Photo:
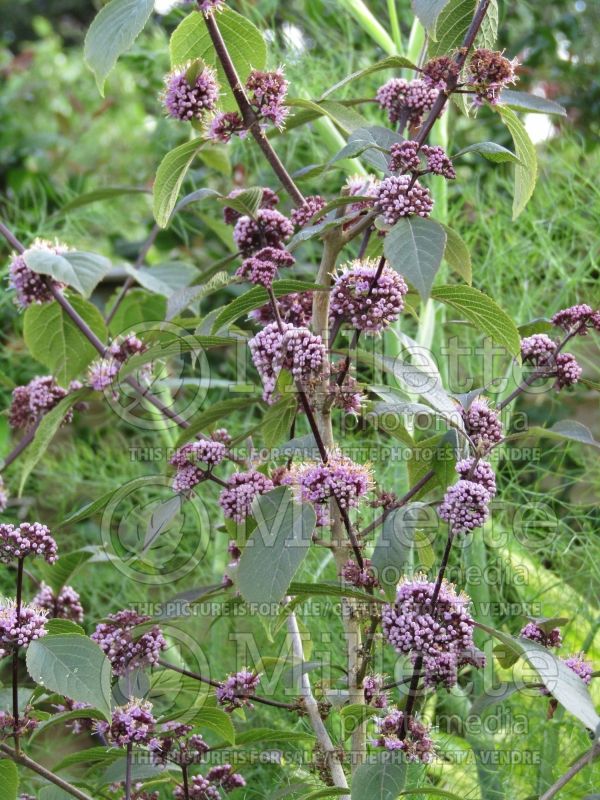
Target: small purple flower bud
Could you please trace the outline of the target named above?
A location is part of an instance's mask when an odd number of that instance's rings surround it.
[[[420,125],[425,114],[430,111],[437,98],[439,90],[429,83],[419,79],[409,81],[397,78],[393,78],[378,89],[376,99],[381,108],[387,111],[390,123],[396,123],[404,116],[412,128]]]
[[[569,353],[559,353],[555,359],[556,378],[555,387],[559,389],[573,385],[579,381],[583,371],[573,355]]]
[[[215,70],[211,67],[192,62],[172,71],[165,80],[166,88],[163,97],[164,104],[170,117],[181,121],[202,120],[205,115],[216,107],[219,91]]]
[[[381,212],[384,220],[389,225],[394,225],[400,218],[415,215],[428,218],[433,208],[433,200],[428,189],[407,175],[395,176],[391,175],[382,181],[376,191],[376,209]]]
[[[554,628],[549,631],[544,630],[541,626],[534,622],[528,622],[520,631],[519,636],[523,637],[547,647],[560,647],[562,643],[562,637],[559,628]]]
[[[152,714],[152,705],[146,701],[134,699],[125,706],[114,709],[111,724],[102,721],[95,724],[96,730],[106,736],[110,742],[120,747],[124,747],[134,744],[143,745],[148,744],[154,733],[156,721]]]
[[[47,620],[47,611],[32,604],[22,604],[18,615],[16,601],[11,599],[0,599],[0,656],[8,654],[21,647],[25,648],[33,641],[46,635],[45,624]]]
[[[452,162],[441,146],[432,146],[424,145],[421,149],[427,161],[427,167],[432,173],[444,177],[449,180],[456,179],[456,172]]]
[[[447,489],[442,503],[438,508],[438,514],[441,519],[447,521],[453,534],[468,533],[474,529],[483,526],[489,517],[489,509],[488,504],[491,499],[489,492],[484,486],[471,480],[461,479]]]
[[[299,208],[295,208],[291,213],[291,222],[297,227],[303,227],[309,224],[314,216],[326,206],[326,200],[319,195],[305,197],[305,203]]]
[[[364,261],[356,260],[336,278],[331,294],[330,311],[332,318],[350,323],[353,327],[366,333],[378,333],[397,320],[404,307],[404,296],[408,292],[408,288],[402,276],[393,269],[385,266],[375,282],[378,271],[377,262],[368,260]]]
[[[364,558],[362,569],[354,560],[350,559],[343,566],[341,572],[341,576],[344,581],[349,584],[361,588],[375,588],[379,583],[372,567],[370,559]]]
[[[490,464],[486,461],[480,460],[475,464],[475,459],[472,457],[459,461],[456,465],[456,471],[461,478],[480,484],[487,490],[492,499],[496,494],[496,483],[495,474]]]
[[[156,624],[141,634],[133,633],[136,627],[151,620],[149,616],[142,615],[131,609],[125,609],[114,614],[108,615],[106,622],[99,623],[90,639],[95,640],[111,662],[115,675],[124,676],[131,671],[155,665],[158,661],[161,651],[165,649],[167,645],[160,628]]]
[[[9,563],[15,559],[22,559],[30,556],[34,557],[41,556],[50,564],[54,564],[58,558],[56,541],[50,534],[48,527],[38,522],[30,523],[24,522],[16,527],[11,524],[0,524],[0,562]]]
[[[312,292],[303,292],[301,293],[291,293],[278,298],[278,307],[281,318],[284,323],[288,323],[295,327],[305,327],[310,323],[312,316],[313,295]],[[266,326],[275,321],[273,310],[270,303],[256,310],[252,311],[249,315],[251,319],[264,326]]]
[[[251,513],[251,506],[255,497],[266,493],[274,488],[272,481],[262,473],[252,470],[245,473],[235,473],[228,478],[227,488],[222,491],[219,499],[219,503],[226,517],[230,518],[239,523],[243,522],[246,517]]]
[[[240,267],[236,272],[237,277],[248,279],[252,283],[264,286],[268,288],[272,285],[274,279],[279,269],[293,266],[295,260],[290,252],[282,248],[264,247],[253,255],[245,259]]]
[[[493,445],[501,441],[503,437],[503,430],[499,412],[492,409],[484,398],[476,398],[467,409],[461,409],[466,431],[471,438],[475,446],[483,453],[488,452]]]
[[[421,165],[419,155],[419,144],[417,141],[407,140],[400,143],[395,143],[391,145],[390,152],[391,157],[390,164],[390,170],[394,172],[403,172],[418,171]]]
[[[284,76],[282,68],[271,72],[265,72],[258,70],[252,70],[246,81],[246,87],[251,105],[259,118],[269,121],[279,128],[283,126],[288,110],[284,103],[287,91],[288,83]]]
[[[242,117],[238,112],[219,112],[213,118],[210,123],[207,135],[210,139],[224,143],[228,143],[233,135],[239,134],[241,138],[247,134]]]
[[[376,721],[378,736],[372,743],[377,747],[381,747],[391,751],[400,750],[405,753],[407,760],[428,763],[433,759],[433,743],[430,737],[430,732],[428,728],[413,717],[409,717],[406,734],[404,732],[404,713],[397,709],[391,709],[388,715]]]
[[[243,216],[238,219],[234,228],[233,237],[236,245],[244,256],[248,256],[265,247],[282,248],[284,243],[293,233],[293,225],[284,215],[273,209],[261,209],[257,212],[255,220],[248,216]]]
[[[253,708],[250,698],[254,695],[260,679],[260,674],[244,669],[231,675],[217,687],[215,692],[218,705],[224,706],[224,711],[231,712],[237,708],[246,707]]]
[[[16,302],[22,309],[32,304],[42,304],[54,300],[51,288],[63,288],[64,284],[58,282],[48,276],[37,273],[30,269],[27,265],[23,255],[15,255],[9,267],[9,286],[16,291]],[[54,244],[38,238],[26,252],[37,251],[51,252],[59,255],[69,250],[65,245]]]
[[[63,586],[57,596],[53,591],[46,583],[42,582],[41,586],[34,598],[33,603],[42,609],[47,610],[49,618],[58,618],[70,620],[79,624],[83,623],[84,619],[84,612],[79,595],[72,587],[67,585]]]

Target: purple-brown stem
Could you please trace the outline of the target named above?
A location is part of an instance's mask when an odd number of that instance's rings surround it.
[[[19,648],[16,644],[14,647],[12,661],[12,702],[13,710],[15,750],[19,754],[20,748],[18,728],[19,724],[19,699],[18,695],[19,671]],[[16,626],[19,627],[21,614],[24,562],[24,558],[18,558],[17,567],[16,590],[16,607],[15,611],[16,617]]]

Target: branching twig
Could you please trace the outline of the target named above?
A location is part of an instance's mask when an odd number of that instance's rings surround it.
[[[79,800],[92,800],[91,796],[80,790],[22,753],[18,753],[6,744],[0,743],[0,751],[16,763],[23,766],[39,775],[49,782],[57,786],[66,792]]]

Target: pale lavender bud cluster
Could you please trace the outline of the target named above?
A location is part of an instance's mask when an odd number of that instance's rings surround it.
[[[469,533],[475,528],[483,526],[489,517],[489,509],[488,505],[491,499],[490,494],[484,486],[472,480],[461,479],[447,489],[443,501],[438,508],[438,514],[441,519],[448,522],[452,534]]]
[[[372,744],[392,751],[399,750],[403,751],[409,761],[419,761],[425,763],[431,762],[433,756],[433,743],[430,737],[430,731],[426,726],[411,716],[406,726],[407,730],[404,733],[404,713],[397,709],[392,709],[388,715],[376,721],[378,735]]]
[[[58,282],[48,276],[37,273],[30,269],[27,265],[23,255],[15,255],[9,266],[9,286],[16,291],[16,302],[22,309],[32,304],[42,304],[53,300],[52,288],[63,288],[64,284]],[[38,239],[27,252],[36,251],[52,252],[59,255],[67,251],[68,247]]]
[[[336,278],[332,291],[330,303],[330,313],[333,318],[350,323],[354,327],[366,333],[378,333],[397,320],[404,307],[404,296],[408,292],[408,288],[402,276],[393,269],[385,266],[375,281],[378,271],[377,262],[370,260],[356,260]]]
[[[0,599],[0,656],[11,652],[21,647],[26,647],[33,641],[46,635],[45,624],[47,620],[47,611],[32,604],[22,604],[18,614],[16,601],[12,599]]]
[[[419,574],[413,578],[404,580],[399,584],[395,603],[384,607],[382,618],[383,633],[388,642],[400,653],[410,655],[413,661],[422,656],[426,686],[442,685],[449,689],[456,683],[458,667],[468,663],[481,667],[485,661],[474,647],[472,634],[474,622],[469,612],[470,598],[464,594],[457,594],[454,587],[446,581],[442,582],[437,599],[434,605],[435,583],[429,582],[425,576]]]
[[[177,471],[173,479],[172,486],[174,492],[181,494],[188,494],[193,488],[207,478],[205,472],[198,467],[192,464],[188,464],[177,469]]]
[[[479,48],[474,51],[470,58],[467,70],[466,81],[475,90],[476,96],[475,101],[477,105],[485,101],[494,104],[498,103],[500,92],[505,86],[516,82],[515,69],[518,62],[515,60],[511,61],[504,57],[502,53],[484,48]]]
[[[555,358],[556,381],[554,386],[558,389],[564,388],[573,385],[579,381],[583,371],[573,355],[569,353],[559,353]]]
[[[221,463],[228,455],[228,448],[223,442],[212,439],[203,439],[188,443],[177,449],[170,460],[170,464],[178,468],[182,468],[194,463],[200,462],[209,466],[213,467]]]
[[[271,287],[274,279],[279,269],[293,266],[295,259],[289,251],[283,248],[275,247],[264,247],[253,255],[245,259],[236,272],[236,276],[241,278],[246,279],[255,284],[261,285],[267,288]]]
[[[363,691],[365,703],[375,708],[387,708],[389,700],[389,694],[384,688],[384,675],[373,674],[365,676],[363,683]]]
[[[259,209],[255,219],[248,216],[242,216],[236,222],[233,233],[234,242],[244,256],[251,255],[264,247],[283,248],[283,242],[293,234],[294,229],[291,221],[275,209]]]
[[[245,706],[253,708],[250,698],[255,694],[257,686],[260,681],[260,674],[252,672],[247,669],[243,669],[236,673],[229,675],[226,680],[217,687],[215,693],[218,704],[224,706],[224,711],[231,712],[238,708]]]
[[[300,207],[291,211],[291,220],[294,225],[298,227],[303,227],[309,224],[314,216],[326,206],[326,200],[319,195],[315,195],[305,197],[304,204]]]
[[[8,523],[0,524],[0,561],[7,563],[14,559],[22,559],[28,556],[36,557],[41,556],[50,564],[54,564],[58,558],[57,551],[57,545],[47,526],[37,522],[32,523],[24,522],[16,527]]]
[[[430,60],[423,66],[423,78],[425,82],[438,88],[444,90],[450,85],[453,85],[457,79],[459,74],[459,68],[454,58],[447,56],[440,56]]]
[[[194,727],[175,721],[171,721],[163,724],[160,731],[149,741],[149,748],[152,753],[154,764],[164,765],[168,762],[175,763],[182,766],[200,762],[201,758],[209,749],[208,745],[200,734],[190,735]]]
[[[378,89],[376,96],[376,100],[383,109],[387,111],[388,117],[391,123],[396,123],[405,117],[410,126],[419,126],[425,114],[430,111],[437,98],[439,90],[428,82],[418,79],[409,81],[399,78],[393,78]]]
[[[51,410],[68,394],[67,390],[57,384],[53,376],[38,376],[25,385],[16,387],[13,391],[11,405],[9,411],[9,425],[15,429],[27,429],[36,423],[47,413]],[[64,418],[63,424],[69,424],[73,418],[73,410],[69,409]],[[74,391],[82,386],[77,382],[72,382],[68,391]]]
[[[470,457],[457,462],[455,470],[461,478],[467,480],[472,481],[484,487],[492,499],[496,494],[496,481],[495,474],[492,467],[488,462],[481,460],[476,461],[474,457]]]
[[[242,775],[235,772],[231,764],[224,763],[210,768],[207,774],[207,778],[226,792],[230,792],[237,788],[241,788],[246,786],[246,782]]]
[[[79,594],[72,587],[67,585],[63,586],[57,594],[43,581],[33,600],[34,605],[47,610],[49,618],[58,618],[70,620],[79,624],[83,623],[84,617],[84,613]]]
[[[216,106],[219,94],[219,90],[215,71],[212,67],[192,62],[172,71],[165,79],[166,86],[163,96],[163,102],[170,117],[181,121],[202,120],[208,112],[212,111]]]
[[[350,559],[343,566],[341,572],[341,576],[344,581],[349,584],[357,587],[370,589],[376,587],[379,583],[372,567],[371,560],[365,557],[362,568],[354,560]]]
[[[123,676],[132,671],[155,665],[158,661],[161,651],[166,649],[167,645],[160,628],[156,625],[140,634],[133,632],[136,627],[150,621],[151,617],[139,614],[135,610],[125,609],[116,613],[108,615],[106,622],[99,623],[91,637],[100,647],[111,662],[115,675]]]
[[[194,775],[189,784],[187,797],[190,800],[221,800],[221,795],[218,789],[214,786],[203,775]],[[173,796],[176,800],[185,800],[186,794],[183,785],[179,785],[174,789]]]
[[[95,361],[91,364],[88,370],[88,383],[90,387],[96,391],[103,391],[109,387],[114,381],[120,369],[120,364],[113,358],[103,358]]]
[[[96,730],[106,736],[111,743],[121,747],[134,744],[148,744],[154,733],[156,721],[152,713],[152,705],[146,701],[135,699],[124,706],[118,707],[113,711],[111,723],[100,721],[95,724]]]
[[[456,178],[456,172],[452,162],[441,146],[435,146],[423,145],[422,150],[427,162],[427,168],[434,174],[439,175],[447,179],[452,180]]]
[[[393,225],[401,218],[414,215],[428,218],[433,208],[433,200],[428,189],[407,175],[396,176],[392,175],[382,180],[376,191],[376,209],[382,213],[384,221],[389,225]]]
[[[283,322],[288,323],[296,327],[304,327],[308,325],[312,316],[312,310],[313,296],[312,292],[306,292],[298,293],[296,292],[284,295],[278,299],[278,307],[281,318]],[[275,321],[273,310],[270,303],[250,312],[249,317],[253,320],[265,326],[274,321]]]
[[[555,326],[559,327],[568,332],[577,327],[581,326],[578,331],[578,335],[586,335],[590,327],[600,332],[600,310],[594,311],[588,304],[579,304],[565,309],[561,310],[552,316],[551,321]]]
[[[242,138],[247,134],[242,117],[238,112],[220,112],[215,115],[209,124],[208,135],[210,139],[224,143],[228,143],[233,136],[237,134]]]
[[[561,632],[557,627],[547,630],[536,622],[530,621],[520,631],[519,636],[540,644],[546,647],[552,647],[557,648],[561,646],[562,642]]]
[[[259,472],[252,470],[244,473],[235,473],[229,477],[226,488],[220,493],[219,503],[226,517],[240,523],[250,514],[252,503],[255,497],[269,492],[274,486],[270,478]]]
[[[249,94],[249,100],[255,112],[260,119],[268,121],[278,127],[282,127],[289,111],[284,103],[289,81],[285,79],[282,68],[269,72],[253,70],[246,80],[246,88]]]
[[[573,672],[587,685],[591,682],[593,667],[590,662],[586,661],[583,653],[578,653],[580,654],[573,655],[564,660],[564,662],[569,669]]]
[[[391,171],[407,172],[418,171],[421,165],[419,155],[419,142],[411,140],[407,140],[402,142],[391,144],[390,151],[391,158],[389,166]]]
[[[298,464],[293,466],[286,481],[296,487],[301,501],[314,503],[318,508],[328,502],[333,496],[343,509],[357,508],[361,500],[372,488],[372,477],[369,465],[358,464],[347,457],[340,455],[333,455],[326,464],[314,463]]]
[[[545,334],[541,333],[526,337],[521,340],[521,353],[523,361],[529,361],[535,365],[538,366],[548,363],[556,351],[556,344],[550,337]]]
[[[503,430],[499,412],[491,408],[484,398],[476,398],[467,409],[461,409],[462,416],[466,431],[477,448],[483,453],[488,452],[493,446],[501,441],[503,437]]]
[[[273,209],[279,204],[280,199],[276,192],[266,186],[262,190],[262,196],[260,204],[260,208],[265,209]],[[233,225],[243,214],[230,206],[225,206],[223,210],[223,219],[226,224]],[[234,199],[246,190],[239,188],[231,191],[227,197],[231,199]]]

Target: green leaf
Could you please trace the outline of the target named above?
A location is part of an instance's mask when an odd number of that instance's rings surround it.
[[[521,337],[512,319],[498,306],[496,302],[479,290],[469,286],[448,285],[438,287],[432,290],[431,297],[448,305],[470,320],[477,328],[487,335],[496,343],[502,346],[514,357],[519,357]]]
[[[352,589],[346,586],[342,586],[338,583],[330,583],[324,582],[320,583],[292,582],[289,587],[289,594],[292,595],[309,597],[316,596],[350,597],[370,603],[380,603],[385,604],[387,601],[357,589]]]
[[[5,759],[0,761],[0,785],[2,786],[3,794],[3,800],[16,800],[19,784],[19,777],[17,768],[15,763],[7,759]]]
[[[384,253],[390,265],[405,277],[419,293],[422,299],[427,299],[445,252],[447,235],[444,227],[439,223],[429,218],[411,216],[399,220],[385,236]]]
[[[257,742],[266,743],[291,742],[296,742],[301,743],[315,740],[314,734],[308,731],[295,731],[264,728],[256,728],[237,735],[236,746],[252,744]]]
[[[86,297],[90,296],[98,284],[112,268],[110,260],[98,254],[74,251],[69,251],[59,254],[49,250],[32,249],[25,252],[23,257],[28,267],[33,271],[37,273],[50,276],[58,281],[74,288]]]
[[[493,108],[498,112],[512,136],[516,154],[520,163],[515,166],[515,171],[513,205],[513,221],[522,212],[534,191],[537,178],[537,157],[536,150],[524,126],[514,112],[505,106],[498,105]]]
[[[348,789],[332,787],[329,787],[324,789],[320,789],[300,797],[299,800],[320,800],[323,798],[336,797],[348,794]]]
[[[477,0],[449,0],[437,18],[436,33],[437,41],[430,41],[428,53],[430,58],[448,54],[461,46],[474,14]]]
[[[65,634],[86,636],[83,628],[73,621],[59,618],[54,618],[48,620],[45,624],[45,629],[49,635],[54,635]]]
[[[564,439],[570,440],[595,447],[600,447],[600,443],[595,439],[591,430],[583,424],[575,420],[563,420],[555,423],[551,428],[545,428],[537,426],[532,427],[514,436],[527,436],[532,435],[561,440]]]
[[[388,69],[399,69],[404,68],[416,70],[418,68],[408,59],[401,56],[390,56],[385,58],[347,76],[332,86],[321,95],[320,100],[321,101],[350,83],[354,83],[359,80],[371,74]]]
[[[439,16],[450,0],[412,0],[412,6],[415,14],[433,41],[436,41],[436,24]]]
[[[173,214],[177,213],[189,205],[196,202],[202,201],[207,199],[220,198],[223,196],[215,190],[208,188],[201,188],[203,189],[196,190],[183,197],[176,205],[174,209]]]
[[[270,448],[275,446],[281,442],[287,440],[297,409],[297,401],[294,393],[289,391],[282,398],[268,408],[264,416],[261,428],[265,445]]]
[[[82,719],[99,720],[105,720],[105,715],[96,709],[91,708],[85,709],[70,711],[53,715],[46,720],[38,724],[29,741],[31,742],[42,733],[46,731],[50,728],[56,725],[70,722],[74,720]]]
[[[243,191],[238,195],[233,198],[221,197],[218,200],[225,206],[231,208],[246,216],[254,218],[261,204],[263,195],[263,189],[259,187],[253,187]]]
[[[128,264],[124,265],[125,272],[142,286],[150,291],[169,298],[178,291],[185,288],[189,288],[189,284],[199,275],[195,267],[182,262],[169,262],[151,267],[143,267],[136,268]],[[194,287],[200,289],[202,287]]]
[[[34,438],[31,444],[25,451],[23,458],[19,491],[20,496],[31,472],[43,457],[52,440],[61,426],[68,411],[78,402],[87,396],[91,392],[87,387],[71,393],[62,399],[51,411],[44,415],[35,432]]]
[[[223,94],[221,106],[226,111],[234,111],[238,108],[213,46],[202,14],[195,11],[188,15],[179,25],[171,36],[170,47],[171,65],[176,67],[196,59],[200,59],[216,68],[221,90]],[[245,17],[227,7],[218,15],[218,26],[240,79],[243,84],[252,69],[261,69],[265,68],[267,52],[265,41],[260,31]]]
[[[96,350],[62,308],[56,301],[39,305],[31,305],[26,309],[24,317],[24,337],[31,356],[44,365],[61,386],[65,386],[85,369],[98,354]],[[96,307],[82,298],[71,295],[68,301],[102,342],[106,340],[107,334],[102,316]]]
[[[353,157],[351,152],[360,153],[363,161],[374,168],[385,173],[390,169],[388,159],[383,151],[389,151],[392,145],[403,141],[402,137],[393,130],[380,126],[369,126],[360,128],[352,132],[348,139],[348,143],[345,148],[332,159],[332,163],[340,158]]]
[[[204,727],[213,730],[227,742],[232,745],[236,740],[235,730],[231,719],[231,715],[220,709],[208,707],[203,707],[194,712],[190,715],[186,713],[185,719],[185,723],[197,727]]]
[[[207,410],[202,412],[194,418],[189,427],[182,432],[177,442],[178,447],[195,437],[197,433],[205,432],[212,424],[234,412],[241,409],[249,410],[251,406],[260,401],[255,397],[242,397],[226,400],[218,401],[210,406]]]
[[[200,150],[205,143],[203,139],[196,138],[173,149],[162,159],[156,174],[153,190],[153,210],[156,221],[163,229],[168,226],[174,209],[181,186],[189,168]],[[201,18],[203,15],[196,13],[197,18]]]
[[[340,712],[340,716],[343,722],[343,738],[346,739],[363,723],[374,716],[374,709],[370,706],[359,703],[355,703],[342,708]]]
[[[120,55],[130,47],[145,26],[154,8],[154,0],[113,0],[103,7],[94,19],[85,37],[84,56],[86,62],[95,75],[97,85],[101,95],[104,96],[104,86],[106,78],[113,68]]]
[[[87,205],[125,195],[132,194],[147,194],[148,190],[143,188],[124,186],[122,187],[106,187],[94,190],[77,196],[67,203],[59,210],[58,215],[62,215]]]
[[[133,330],[141,323],[148,322],[154,322],[165,319],[166,307],[166,301],[164,297],[157,295],[153,295],[142,289],[135,288],[130,290],[120,304],[109,325],[110,333],[114,336]],[[112,306],[112,302],[107,305],[107,312]]]
[[[38,795],[39,800],[72,800],[73,795],[71,793],[67,792],[60,787],[55,785],[47,785],[40,788]]]
[[[379,582],[389,599],[393,599],[398,581],[402,576],[414,574],[415,570],[419,565],[418,555],[415,551],[416,535],[420,521],[420,511],[427,508],[423,503],[411,503],[404,507],[396,509],[387,515],[372,555],[372,563],[378,576]]]
[[[424,769],[423,765],[417,765],[406,761],[400,751],[387,751],[378,754],[367,762],[359,766],[353,776],[351,796],[352,800],[396,800],[407,784],[414,784]]]
[[[559,104],[545,98],[519,91],[504,89],[501,94],[499,100],[500,104],[518,111],[533,113],[539,113],[553,115],[567,116],[567,112],[565,108]]]
[[[115,495],[115,489],[112,489],[93,501],[86,504],[62,520],[61,527],[74,524],[89,518],[93,516],[97,511],[102,511]],[[133,490],[139,486],[152,485],[156,485],[156,479],[152,476],[141,476],[128,484]],[[52,568],[54,570],[59,568],[63,561],[75,556],[75,553],[62,557]],[[79,553],[84,551],[75,551]]]
[[[446,233],[446,243],[444,253],[444,257],[450,266],[470,285],[472,281],[472,265],[470,253],[466,244],[462,238],[456,231],[445,224],[441,223]]]
[[[477,48],[481,47],[493,50],[496,49],[496,44],[498,32],[499,14],[498,0],[490,0],[489,4],[478,34],[475,40],[474,47]]]
[[[500,145],[493,142],[479,142],[464,148],[458,152],[453,156],[453,160],[466,154],[471,153],[479,154],[488,160],[495,163],[506,163],[504,162],[520,163],[519,158],[510,150]]]
[[[521,337],[527,337],[539,333],[550,333],[555,330],[554,327],[547,318],[537,318],[517,327]]]
[[[32,679],[47,690],[69,697],[75,701],[88,703],[103,713],[108,720],[111,712],[111,664],[97,644],[85,636],[67,635],[49,635],[33,642],[29,646],[26,657],[27,669]]]
[[[290,583],[308,552],[311,542],[311,535],[316,523],[316,514],[309,504],[296,504],[288,487],[278,487],[266,494],[255,498],[252,509],[257,525],[243,551],[238,568],[237,584],[244,599],[249,602],[275,603],[281,601],[288,590]]]
[[[297,107],[305,109],[314,113],[317,117],[322,116],[326,116],[339,128],[343,135],[347,137],[354,131],[368,126],[368,120],[350,107],[344,105],[340,103],[326,100],[318,103],[313,101],[302,98],[288,98],[286,104],[290,107]]]
[[[84,763],[99,764],[108,764],[122,757],[123,752],[121,748],[109,748],[102,746],[96,746],[72,753],[66,756],[57,764],[53,766],[53,772],[58,772],[69,767]]]

